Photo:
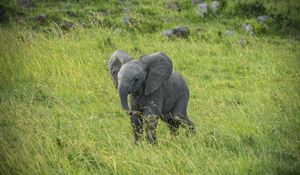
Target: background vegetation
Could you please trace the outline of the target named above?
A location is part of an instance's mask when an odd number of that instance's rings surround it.
[[[95,0],[35,1],[28,7],[24,7],[17,1],[0,1],[0,104],[0,174],[299,174],[300,166],[300,104],[299,93],[300,85],[299,4],[297,0],[235,1],[222,2],[223,6],[217,13],[201,18],[195,12],[195,6],[188,0],[176,1],[181,10],[170,9],[167,4],[175,1],[131,0]],[[172,58],[174,66],[186,79],[190,89],[189,116],[197,124],[197,135],[193,138],[188,138],[182,133],[176,138],[170,137],[168,130],[164,123],[159,122],[158,131],[159,145],[155,147],[150,146],[145,143],[138,146],[134,145],[128,116],[121,109],[117,94],[106,70],[106,62],[111,53],[117,49],[121,49],[136,57],[158,51],[162,51]],[[160,32],[175,26],[189,26],[190,34],[187,39],[161,37]],[[244,23],[252,24],[256,35],[250,35],[241,28]],[[268,15],[272,19],[262,25],[256,21],[258,15]],[[225,30],[235,30],[235,35],[226,35]],[[38,15],[47,17],[43,20],[37,19]],[[128,18],[130,23],[124,23],[124,17]]]

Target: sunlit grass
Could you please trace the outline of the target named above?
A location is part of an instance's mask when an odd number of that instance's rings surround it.
[[[188,16],[193,9],[185,0],[182,6],[187,7],[181,14],[171,11],[162,11],[166,4],[161,2],[151,18],[147,18],[149,25],[161,16],[165,17],[176,16],[176,20],[163,24],[156,20],[156,30],[186,24],[190,29],[190,35],[188,39],[175,38],[171,39],[162,38],[159,31],[148,32],[147,23],[129,28],[119,25],[119,13],[110,20],[115,20],[120,30],[96,25],[86,29],[78,27],[68,32],[63,31],[54,23],[49,26],[46,31],[33,31],[27,26],[14,25],[0,28],[0,174],[298,174],[300,162],[300,142],[299,138],[300,128],[300,110],[299,96],[300,82],[299,61],[300,49],[299,40],[279,35],[267,35],[249,36],[238,28],[243,22],[238,16],[227,21],[222,16],[201,21],[192,15]],[[106,69],[107,60],[112,52],[118,49],[124,50],[137,59],[142,55],[160,51],[165,53],[172,59],[174,68],[184,76],[190,89],[190,99],[188,109],[189,117],[195,122],[197,133],[194,138],[186,138],[182,128],[178,137],[170,136],[168,129],[161,120],[158,125],[158,147],[145,144],[134,145],[129,118],[120,107],[118,96]],[[152,1],[145,1],[145,5],[133,6],[131,15],[135,18],[145,20],[139,14],[145,11],[151,14],[151,7],[158,5]],[[236,28],[237,34],[233,36],[219,35],[218,32]],[[75,5],[80,16],[89,8],[81,9]],[[239,42],[243,37],[248,43],[242,47]],[[29,15],[37,14],[43,7],[39,7]],[[118,6],[110,11],[112,13],[122,8]],[[107,4],[102,8],[108,8],[111,4]],[[57,13],[48,9],[47,13]]]
[[[28,31],[20,32],[1,29],[1,148],[1,171],[6,173],[39,174],[49,173],[84,174],[88,173],[105,174],[109,173],[118,174],[222,174],[295,173],[299,164],[299,58],[299,42],[276,38],[264,38],[248,37],[249,45],[242,47],[238,44],[239,36],[223,38],[216,42],[215,38],[203,42],[197,35],[189,39],[163,40],[156,34],[143,35],[126,33],[116,34],[108,30],[100,29],[80,30],[66,34],[59,38]],[[182,132],[177,138],[171,137],[164,123],[160,122],[158,129],[159,146],[155,147],[144,144],[137,146],[133,145],[129,117],[120,109],[118,97],[105,67],[107,59],[114,49],[123,49],[138,59],[139,55],[161,50],[171,57],[175,68],[186,78],[191,92],[189,111],[190,118],[197,124],[197,135],[189,140]]]

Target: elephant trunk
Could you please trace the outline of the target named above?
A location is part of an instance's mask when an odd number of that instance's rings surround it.
[[[129,110],[128,103],[128,95],[129,91],[127,87],[125,86],[120,85],[118,88],[120,100],[121,102],[122,108],[127,111]]]

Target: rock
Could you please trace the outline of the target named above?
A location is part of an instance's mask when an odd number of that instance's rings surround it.
[[[104,9],[101,9],[97,11],[98,13],[98,15],[104,16],[108,16],[109,14],[109,12],[108,11]]]
[[[239,44],[243,47],[245,47],[248,43],[248,42],[245,38],[241,38],[239,41]]]
[[[67,11],[66,14],[70,17],[76,17],[77,15],[76,16],[75,12],[71,11]]]
[[[109,15],[108,11],[103,9],[100,9],[95,12],[91,11],[92,12],[89,12],[92,16],[98,18],[96,17],[108,16]]]
[[[123,24],[127,26],[131,25],[132,26],[139,26],[141,24],[140,21],[134,18],[127,16],[122,16],[120,19]]]
[[[161,31],[161,36],[168,37],[174,36],[173,35],[172,29],[168,29],[170,30],[166,30],[162,32]]]
[[[28,8],[33,7],[33,4],[31,0],[17,0],[17,5],[23,8]]]
[[[257,21],[262,24],[263,23],[264,23],[269,20],[269,16],[267,15],[261,15],[263,16],[259,16],[257,17]]]
[[[121,18],[121,22],[126,25],[129,25],[131,22],[131,18],[127,16],[122,16]]]
[[[37,22],[41,23],[43,22],[47,19],[47,15],[46,14],[43,14],[36,16],[32,19],[36,22]]]
[[[82,28],[88,28],[89,27],[88,24],[87,24],[83,22],[78,25]]]
[[[184,26],[185,27],[178,26],[172,29],[172,33],[178,37],[180,37],[187,38],[189,33],[188,28]]]
[[[250,35],[254,35],[254,31],[252,26],[249,24],[245,24],[245,22],[242,26],[243,30],[250,34]]]
[[[122,31],[122,29],[120,28],[116,28],[114,31],[114,33],[121,33]]]
[[[189,34],[188,28],[184,26],[178,26],[171,29],[167,30],[166,30],[161,33],[162,36],[169,37],[175,36],[178,37],[187,38]]]
[[[212,1],[209,7],[210,7],[210,10],[214,13],[216,13],[220,7],[220,2],[219,2],[215,0],[216,1]]]
[[[203,0],[191,0],[191,2],[193,5],[197,5],[198,4],[203,3]]]
[[[181,11],[182,9],[180,5],[175,2],[170,2],[166,4],[166,8],[177,11]]]
[[[124,7],[122,11],[124,13],[130,13],[130,8],[126,7]]]
[[[74,23],[70,21],[64,20],[63,20],[60,25],[60,27],[64,30],[68,31],[72,29],[73,27],[74,29]]]
[[[223,33],[226,35],[235,35],[237,33],[235,31],[231,30],[227,30]]]
[[[207,15],[208,12],[207,5],[206,3],[201,3],[199,4],[198,4],[195,10],[195,11],[198,16],[205,17],[203,16]]]

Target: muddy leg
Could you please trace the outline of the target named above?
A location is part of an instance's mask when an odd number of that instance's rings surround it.
[[[131,124],[133,132],[134,137],[134,141],[136,145],[137,144],[142,140],[143,134],[143,121],[142,117],[136,114],[132,114],[130,117]]]
[[[148,143],[153,144],[157,144],[157,140],[156,129],[158,121],[158,117],[154,115],[147,115],[149,116],[145,116],[144,119],[146,135],[146,139]]]

